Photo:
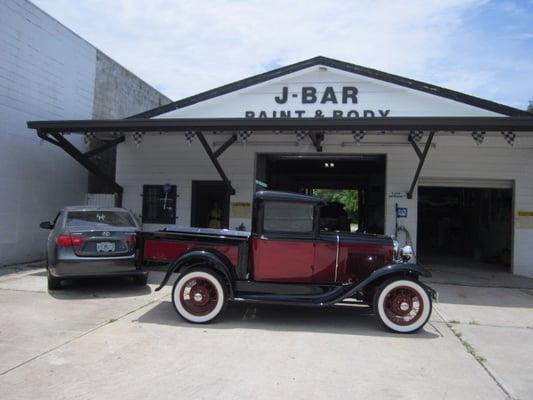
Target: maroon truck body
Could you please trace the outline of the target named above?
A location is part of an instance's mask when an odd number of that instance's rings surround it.
[[[173,273],[180,273],[173,289],[173,303],[179,315],[192,322],[208,322],[219,314],[218,305],[222,297],[224,305],[227,300],[303,305],[330,306],[350,299],[369,305],[382,301],[397,314],[393,325],[384,324],[395,331],[396,325],[409,327],[407,316],[414,311],[418,313],[414,321],[429,318],[426,302],[435,296],[435,291],[417,281],[419,276],[429,276],[428,272],[420,265],[399,261],[401,255],[395,242],[388,236],[323,230],[320,221],[320,209],[327,203],[317,198],[296,194],[277,192],[258,192],[254,202],[252,232],[193,228],[177,228],[154,232],[143,232],[139,234],[140,252],[139,257],[142,263],[169,263],[168,271],[158,290],[165,285]],[[402,282],[392,298],[382,298],[378,296],[389,281]],[[423,326],[413,323],[415,330]]]
[[[144,239],[144,260],[154,262],[172,262],[194,249],[210,249],[225,256],[237,272],[239,264],[239,257],[248,257],[249,265],[246,269],[249,274],[248,279],[264,282],[321,283],[341,282],[348,283],[360,282],[374,270],[385,265],[393,263],[393,245],[391,239],[354,234],[339,233],[338,266],[337,268],[337,234],[324,233],[316,240],[311,241],[291,240],[274,240],[250,236],[246,246],[239,242],[224,244],[214,243],[209,240],[210,233],[229,239],[234,232],[209,232],[212,230],[185,230],[160,232]]]

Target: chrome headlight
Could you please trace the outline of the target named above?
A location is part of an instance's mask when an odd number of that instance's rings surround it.
[[[407,262],[412,259],[413,255],[413,251],[411,246],[407,245],[400,250],[400,256],[403,262]]]

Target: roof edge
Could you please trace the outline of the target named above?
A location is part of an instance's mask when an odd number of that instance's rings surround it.
[[[353,73],[431,94],[497,113],[509,116],[532,116],[533,114],[523,110],[449,89],[377,70],[322,56],[319,56],[275,69],[218,87],[168,104],[133,115],[127,118],[149,118],[233,92],[314,66],[322,65]]]

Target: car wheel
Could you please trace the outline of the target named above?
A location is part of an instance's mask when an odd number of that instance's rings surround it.
[[[379,287],[374,296],[374,310],[380,321],[383,325],[394,332],[403,333],[412,333],[417,331],[425,325],[431,315],[432,305],[431,299],[423,288],[418,282],[408,279],[393,279],[385,282]]]
[[[227,295],[224,282],[214,272],[207,269],[193,269],[181,274],[174,284],[172,294],[172,299],[175,310],[182,318],[190,322],[197,323],[206,323],[212,321],[222,313],[227,302]]]
[[[57,290],[61,289],[61,279],[51,276],[49,272],[47,279],[47,282],[48,290]]]
[[[147,281],[148,275],[146,274],[142,275],[135,276],[133,277],[133,281],[135,285],[143,286],[147,284]]]

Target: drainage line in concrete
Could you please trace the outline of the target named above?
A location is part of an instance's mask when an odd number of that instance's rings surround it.
[[[515,400],[515,398],[511,396],[510,392],[506,388],[496,377],[494,373],[477,357],[473,354],[467,351],[467,353],[471,355],[474,359],[485,371],[489,376],[503,392],[509,399]],[[464,341],[457,334],[450,326],[449,324],[443,316],[438,309],[434,308],[436,312],[441,318],[445,323],[446,327],[451,331],[453,335],[460,343],[462,347],[466,349]]]
[[[52,348],[29,359],[22,362],[17,365],[10,368],[0,373],[0,377],[37,359],[52,352],[85,336],[109,324],[117,321],[141,309],[161,300],[161,299],[167,295],[166,293],[165,295],[151,301],[150,302],[140,306],[139,307],[124,314],[115,319],[111,319],[77,336],[72,338],[67,341]]]

